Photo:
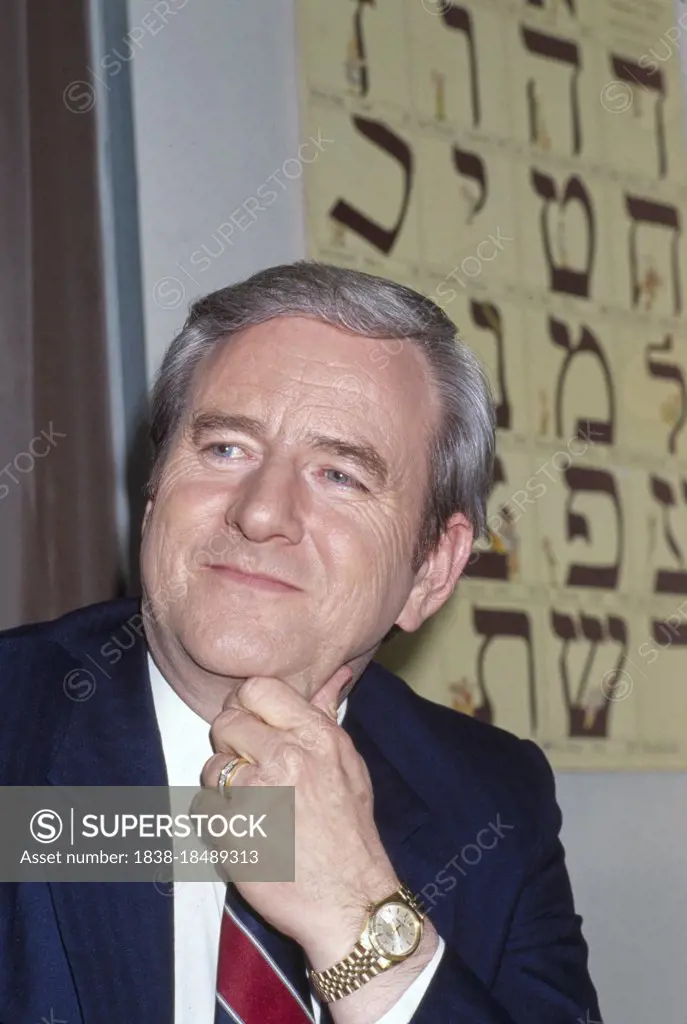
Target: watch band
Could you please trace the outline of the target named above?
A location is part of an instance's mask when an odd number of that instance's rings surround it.
[[[368,914],[361,937],[348,955],[329,968],[319,971],[310,970],[309,975],[318,994],[325,1002],[330,1003],[356,991],[373,978],[398,962],[381,954],[366,942],[367,928],[373,914],[383,904],[396,901],[407,903],[423,922],[425,915],[422,905],[407,886],[402,884],[393,893],[368,908]]]
[[[314,986],[325,1002],[331,1003],[357,990],[387,967],[392,965],[392,961],[388,960],[383,965],[381,956],[372,948],[366,948],[359,940],[350,954],[328,969],[321,971],[311,971],[310,976]]]

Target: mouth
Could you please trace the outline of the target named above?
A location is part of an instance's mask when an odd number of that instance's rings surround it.
[[[222,577],[237,583],[258,589],[279,592],[295,592],[301,589],[274,577],[260,574],[247,573],[233,567],[221,564],[211,564],[207,567],[222,575]]]

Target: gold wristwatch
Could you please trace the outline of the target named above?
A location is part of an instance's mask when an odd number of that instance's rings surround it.
[[[366,919],[362,934],[350,954],[329,968],[321,971],[309,970],[310,978],[319,996],[327,1003],[331,1003],[357,990],[374,977],[412,955],[419,945],[423,934],[425,914],[420,903],[407,887],[401,883],[400,888],[380,902],[368,906]]]

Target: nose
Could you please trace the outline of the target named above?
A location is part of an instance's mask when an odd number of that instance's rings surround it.
[[[298,475],[293,466],[284,458],[266,456],[261,465],[245,477],[238,498],[234,492],[225,516],[228,525],[237,527],[247,539],[260,543],[279,536],[296,545],[303,537],[303,526],[300,511],[301,496]]]

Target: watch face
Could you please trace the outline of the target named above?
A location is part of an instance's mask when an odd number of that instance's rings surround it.
[[[372,918],[370,928],[370,937],[373,943],[380,953],[391,958],[402,958],[412,953],[419,943],[421,931],[420,923],[417,917],[409,907],[402,903],[390,902],[379,908]]]

